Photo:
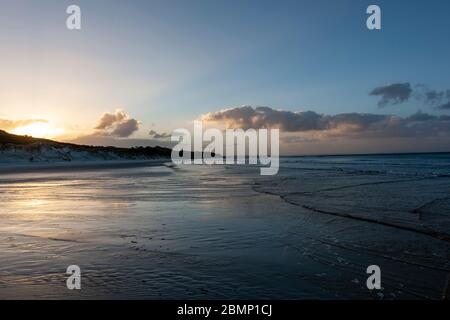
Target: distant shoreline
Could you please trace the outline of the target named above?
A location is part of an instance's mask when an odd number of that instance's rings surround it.
[[[20,164],[6,163],[0,163],[0,174],[24,173],[29,172],[50,172],[72,170],[98,170],[115,169],[139,167],[152,166],[160,166],[169,161],[170,161],[170,158],[159,158],[161,159],[139,160],[116,160],[94,161],[49,162],[25,163]]]
[[[434,155],[432,154],[441,155],[450,154],[450,151],[439,151],[437,152],[409,152],[387,153],[364,153],[350,154],[352,153],[346,154],[322,154],[300,155],[280,155],[280,158],[297,157],[335,157],[356,156],[397,156],[418,155]]]

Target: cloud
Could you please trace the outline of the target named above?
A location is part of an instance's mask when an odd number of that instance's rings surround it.
[[[137,120],[133,119],[127,119],[119,123],[117,123],[114,129],[111,133],[111,135],[118,137],[128,137],[133,134],[133,133],[139,129],[139,123]]]
[[[42,119],[34,119],[16,120],[0,119],[0,128],[1,130],[10,131],[23,126],[29,125],[33,123],[46,123],[49,121]]]
[[[387,106],[405,102],[411,98],[413,98],[427,106],[432,107],[438,110],[450,110],[450,89],[444,90],[440,90],[430,89],[426,84],[418,84],[413,87],[411,87],[410,83],[397,83],[386,86],[378,87],[371,91],[369,95],[376,96],[381,96],[381,100],[377,103],[380,108]]]
[[[439,106],[447,103],[450,102],[450,89],[448,90],[437,90],[431,89],[427,86],[423,84],[419,84],[417,85],[416,86],[416,91],[415,95],[418,100],[423,100],[426,105],[431,106],[437,107],[439,110]]]
[[[437,109],[442,110],[450,110],[450,101],[447,102],[437,107]]]
[[[436,116],[425,113],[419,110],[418,112],[412,115],[407,118],[408,120],[414,122],[421,121],[425,121],[436,120],[437,118]]]
[[[164,133],[166,132],[159,133],[153,130],[152,129],[149,133],[149,135],[155,139],[166,139],[171,137],[171,134],[169,133]]]
[[[425,99],[426,103],[431,104],[435,104],[441,102],[442,100],[446,95],[447,94],[443,91],[430,90],[425,93]]]
[[[140,122],[135,119],[131,118],[123,110],[119,109],[112,113],[104,113],[99,120],[97,126],[93,129],[97,129],[97,134],[104,135],[108,135],[121,138],[125,138],[130,136],[139,129]]]
[[[440,91],[435,90],[431,90],[425,87],[424,86],[425,90],[423,94],[424,98],[424,102],[428,105],[434,107],[438,110],[450,110],[450,90]]]
[[[377,103],[380,108],[385,107],[388,105],[393,105],[405,102],[409,99],[413,91],[411,87],[410,83],[395,83],[389,85],[378,87],[372,90],[368,95],[375,96],[380,96],[381,100]]]
[[[277,128],[286,133],[299,133],[303,135],[299,140],[330,139],[345,137],[350,138],[397,137],[416,137],[450,135],[450,117],[432,115],[419,111],[411,116],[404,118],[398,116],[363,113],[343,113],[335,115],[324,115],[311,111],[295,112],[291,111],[277,110],[267,107],[258,107],[245,106],[241,107],[230,108],[202,115],[200,119],[208,124],[219,124],[229,128],[253,129],[270,128]]]
[[[239,128],[246,129],[253,128],[257,129],[264,128],[278,128],[283,131],[299,131],[320,130],[325,128],[326,123],[323,122],[323,117],[320,115],[312,111],[298,112],[275,110],[268,107],[261,107],[244,106],[240,107],[236,107],[206,114],[201,117],[202,121],[219,123],[219,122],[223,123],[229,128]]]
[[[118,109],[115,113],[104,113],[100,119],[97,126],[96,125],[95,129],[99,129],[101,130],[106,129],[114,125],[114,124],[119,123],[123,120],[127,118],[127,116],[123,110]]]

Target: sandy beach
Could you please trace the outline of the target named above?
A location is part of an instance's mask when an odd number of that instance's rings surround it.
[[[98,170],[93,167],[40,172],[4,173],[0,174],[0,193],[2,204],[0,234],[0,298],[74,299],[78,298],[183,299],[211,298],[230,299],[270,298],[285,299],[373,299],[440,298],[448,294],[449,256],[449,155],[313,157],[283,158],[279,176],[261,177],[258,168],[246,166],[192,166],[172,167],[161,165],[115,168]],[[382,290],[377,293],[366,288],[366,267],[373,264],[379,265],[383,273]],[[75,264],[82,269],[82,290],[69,291],[66,287],[66,267]]]

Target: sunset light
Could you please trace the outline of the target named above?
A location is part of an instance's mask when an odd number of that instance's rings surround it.
[[[64,133],[64,129],[51,126],[48,122],[37,122],[16,128],[11,132],[18,135],[26,135],[38,138],[51,138],[55,137]]]

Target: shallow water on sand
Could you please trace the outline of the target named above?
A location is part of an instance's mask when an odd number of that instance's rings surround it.
[[[316,157],[282,158],[279,175],[271,177],[261,177],[258,168],[243,166],[202,166],[188,167],[154,166],[130,168],[73,170],[0,174],[0,298],[151,298],[155,299],[218,298],[279,298],[283,299],[322,298],[394,299],[415,298],[441,298],[449,294],[450,250],[450,154],[434,155]],[[366,267],[375,264],[382,270],[382,291],[369,291],[366,286]],[[82,290],[66,289],[66,267],[74,264],[80,266],[82,273]]]

